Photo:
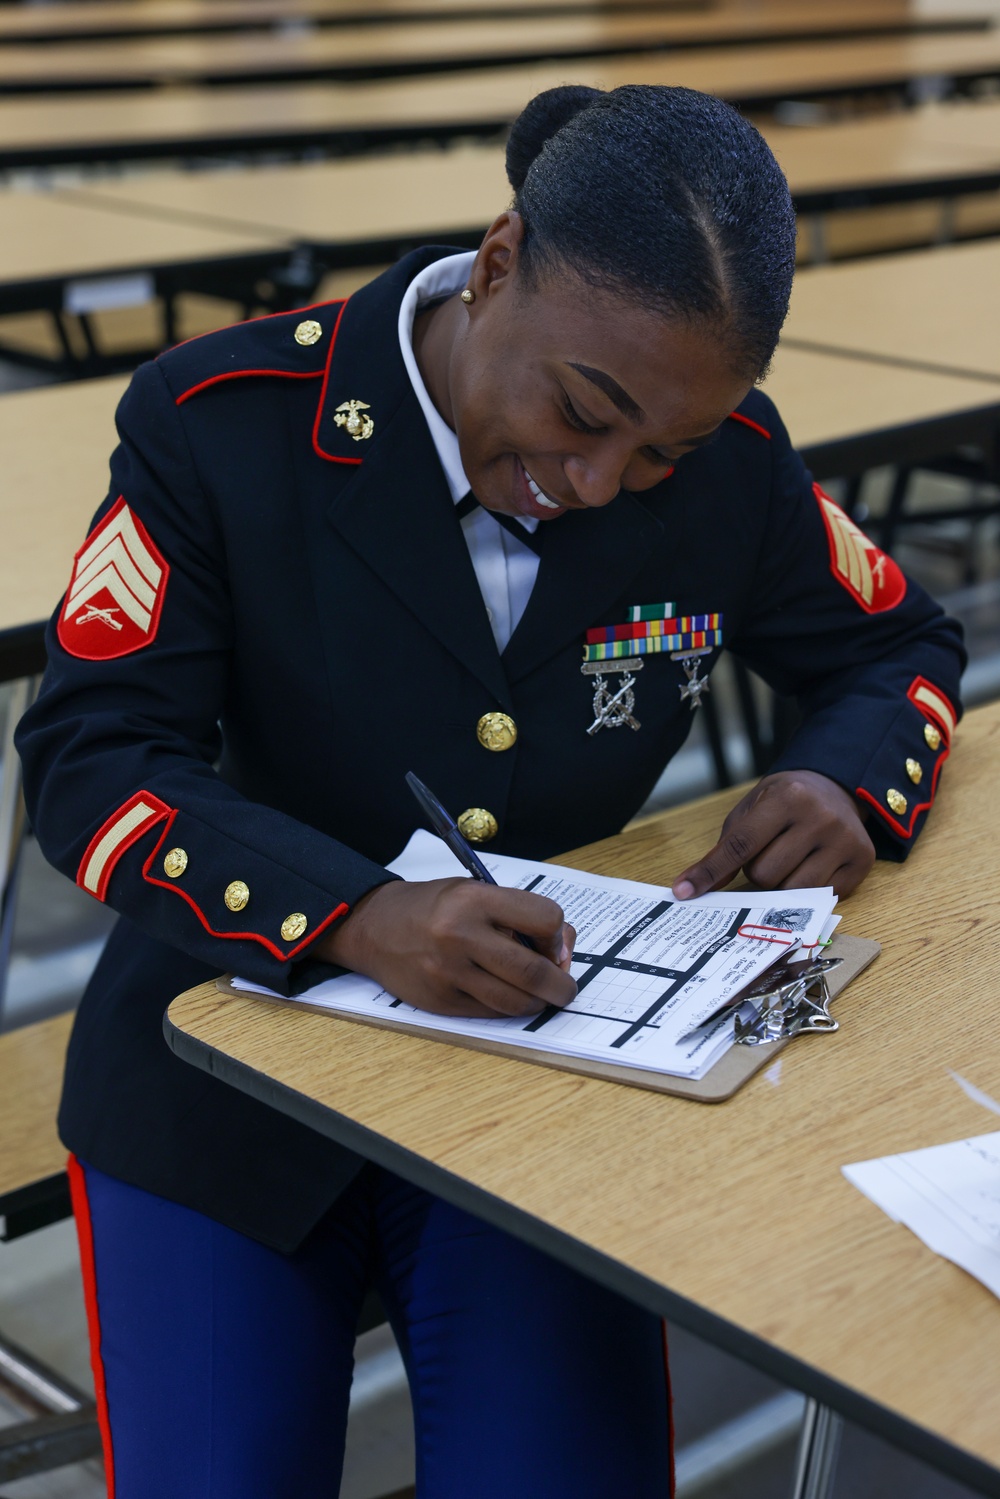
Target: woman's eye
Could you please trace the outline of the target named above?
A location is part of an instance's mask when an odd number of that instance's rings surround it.
[[[567,397],[564,401],[564,413],[571,426],[579,431],[591,434],[597,434],[606,429],[602,427],[592,426],[583,419],[575,409]]]

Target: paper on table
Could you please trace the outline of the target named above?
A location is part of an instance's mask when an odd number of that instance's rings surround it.
[[[1000,1131],[977,1137],[842,1167],[845,1177],[894,1220],[905,1225],[936,1253],[960,1266],[1000,1297]]]
[[[386,1016],[428,1029],[506,1042],[518,1046],[619,1063],[699,1079],[733,1040],[732,1015],[691,1035],[691,1031],[789,949],[785,943],[740,933],[792,928],[796,940],[819,940],[836,898],[831,890],[719,895],[678,903],[667,888],[591,875],[554,865],[481,854],[498,883],[549,896],[560,904],[578,936],[571,970],[578,983],[578,997],[562,1011],[549,1007],[537,1016],[472,1020],[436,1016],[405,1005],[370,980],[351,974],[317,985],[298,998],[301,1002],[349,1013]],[[391,868],[408,879],[424,880],[465,873],[446,847],[428,833],[418,832]],[[236,987],[268,992],[237,978]]]

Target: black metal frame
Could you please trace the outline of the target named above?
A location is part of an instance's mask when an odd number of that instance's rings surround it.
[[[52,318],[63,352],[58,360],[0,343],[0,357],[23,366],[42,369],[66,378],[90,377],[131,369],[177,341],[176,297],[185,292],[215,296],[239,303],[247,316],[258,306],[275,312],[309,301],[326,270],[326,266],[287,242],[238,253],[172,263],[119,267],[112,262],[105,268],[75,275],[68,274],[0,283],[0,315],[44,311]],[[139,272],[151,276],[155,295],[162,300],[164,315],[163,338],[155,348],[126,350],[114,355],[100,352],[87,314],[68,314],[63,307],[69,283],[99,282],[117,276],[129,276]],[[71,317],[82,330],[87,351],[82,357],[74,350],[65,326]],[[108,213],[109,255],[113,254],[114,215]]]
[[[0,1241],[8,1242],[73,1215],[68,1180],[66,1172],[60,1172],[0,1195],[0,1215],[3,1219]]]

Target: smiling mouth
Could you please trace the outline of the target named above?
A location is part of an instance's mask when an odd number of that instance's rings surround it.
[[[553,511],[560,511],[566,508],[562,503],[554,499],[543,490],[530,475],[522,463],[521,466],[522,472],[528,488],[533,498],[538,505],[545,509]]]
[[[525,474],[529,488],[537,502],[544,507],[549,509],[556,510],[564,508],[559,502],[552,499],[543,491],[525,470]]]

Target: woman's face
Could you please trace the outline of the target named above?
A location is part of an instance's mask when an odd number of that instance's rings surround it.
[[[639,492],[656,484],[678,457],[709,440],[747,393],[751,383],[734,372],[726,350],[707,326],[666,320],[632,301],[592,289],[572,274],[547,273],[529,287],[517,272],[522,223],[516,214],[505,214],[494,224],[478,254],[469,284],[476,294],[473,304],[448,303],[450,337],[437,341],[446,368],[443,379],[430,379],[431,392],[458,436],[465,471],[478,500],[488,509],[548,521],[567,511],[608,505],[621,488]],[[429,356],[436,340],[425,342]]]

